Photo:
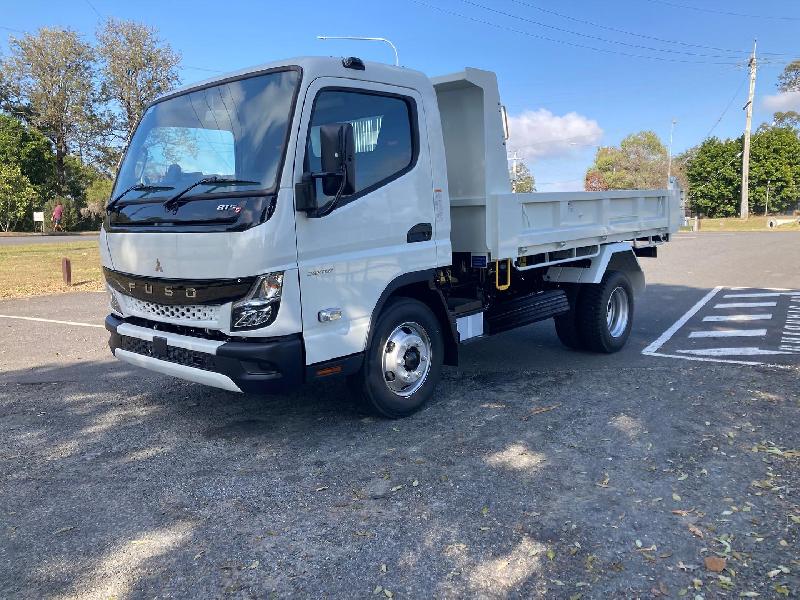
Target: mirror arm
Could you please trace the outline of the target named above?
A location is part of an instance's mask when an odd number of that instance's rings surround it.
[[[318,217],[324,217],[332,213],[337,207],[342,195],[346,182],[347,177],[344,171],[339,172],[317,173],[313,173],[311,177],[316,178],[326,176],[336,176],[340,178],[341,182],[336,195],[332,200],[322,207],[315,211],[313,216]]]

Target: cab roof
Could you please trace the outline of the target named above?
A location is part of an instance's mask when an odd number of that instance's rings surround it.
[[[305,56],[264,63],[219,75],[208,79],[183,86],[155,100],[155,102],[193,90],[254,75],[264,71],[286,67],[299,67],[302,71],[304,80],[309,81],[322,76],[338,77],[359,80],[388,83],[419,90],[423,86],[431,86],[431,81],[424,73],[404,67],[400,67],[377,62],[363,61],[364,70],[348,68],[343,65],[344,57],[335,57]]]

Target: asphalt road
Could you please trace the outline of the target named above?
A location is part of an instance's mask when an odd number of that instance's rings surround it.
[[[73,234],[66,234],[64,235],[52,234],[46,235],[8,236],[0,236],[0,246],[5,245],[53,244],[84,242],[96,242],[100,237],[96,234],[79,235]]]
[[[723,355],[720,362],[690,352],[745,347],[779,351],[795,289],[800,291],[800,235],[791,233],[681,234],[654,259],[642,259],[649,285],[637,304],[634,332],[625,351],[609,356],[570,352],[560,346],[549,321],[463,347],[461,366],[447,369],[434,402],[419,414],[401,421],[383,421],[358,414],[341,383],[328,381],[282,397],[247,397],[169,379],[112,361],[106,348],[103,294],[79,294],[0,302],[0,473],[0,597],[108,598],[197,597],[545,597],[568,598],[733,597],[752,592],[766,598],[800,594],[800,433],[800,354]],[[739,294],[782,294],[755,298],[775,306],[716,308]],[[698,331],[765,329],[764,336],[696,337]],[[740,314],[770,314],[757,321],[705,321]],[[708,570],[704,558],[724,558],[724,572]],[[22,320],[8,316],[52,319],[67,323]]]

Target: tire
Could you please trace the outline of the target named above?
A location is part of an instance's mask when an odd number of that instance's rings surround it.
[[[586,349],[578,329],[576,315],[574,310],[570,310],[570,312],[554,317],[555,327],[558,338],[565,347],[575,350],[582,350]]]
[[[396,298],[389,301],[378,318],[370,344],[365,352],[364,363],[360,371],[348,379],[350,386],[363,407],[370,412],[392,419],[409,416],[421,408],[431,397],[440,376],[444,347],[442,330],[439,321],[425,304],[409,298]]]
[[[634,299],[632,287],[626,275],[618,271],[608,271],[600,284],[589,284],[582,286],[576,312],[576,324],[583,347],[588,350],[603,353],[613,353],[622,349],[628,340],[632,326],[634,307]]]
[[[586,350],[578,328],[576,312],[579,293],[581,286],[576,284],[565,284],[563,288],[568,298],[570,306],[570,311],[566,313],[554,317],[555,326],[557,335],[562,344],[566,347],[575,350]]]

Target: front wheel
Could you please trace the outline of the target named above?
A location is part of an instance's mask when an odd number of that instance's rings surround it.
[[[634,308],[634,299],[632,287],[628,278],[623,272],[610,271],[605,274],[601,283],[583,286],[577,306],[576,321],[582,343],[586,349],[597,352],[610,353],[617,352],[625,346],[631,332]]]
[[[416,412],[429,400],[439,379],[444,350],[441,326],[432,312],[424,303],[408,298],[398,298],[389,301],[377,321],[371,343],[366,350],[363,366],[359,373],[350,378],[350,384],[361,402],[368,410],[389,418],[401,418]]]

